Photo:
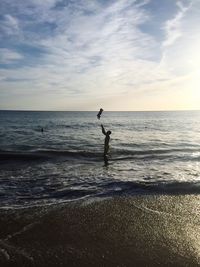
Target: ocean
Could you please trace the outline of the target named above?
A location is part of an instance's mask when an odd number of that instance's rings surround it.
[[[132,112],[103,112],[101,120],[98,120],[96,116],[98,112],[78,112],[0,111],[0,207],[4,209],[51,205],[61,203],[82,200],[93,201],[118,196],[126,196],[154,194],[174,195],[183,194],[200,194],[200,111]],[[103,160],[104,140],[105,136],[101,133],[101,122],[107,130],[112,131],[110,142],[109,163],[106,167]]]
[[[0,266],[19,267],[25,266],[32,267],[76,266],[113,267],[155,267],[159,266],[174,267],[200,267],[200,219],[199,215],[200,199],[200,111],[158,112],[103,112],[101,120],[97,120],[97,112],[43,112],[21,111],[0,111]],[[108,159],[108,164],[104,164],[104,138],[101,129],[101,122],[104,126],[106,131],[111,130],[110,148]]]

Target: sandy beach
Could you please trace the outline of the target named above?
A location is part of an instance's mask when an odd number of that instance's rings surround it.
[[[87,201],[69,204],[55,205],[47,207],[12,210],[1,210],[0,223],[0,266],[42,266],[156,266],[200,266],[200,227],[199,210],[200,196],[196,195],[182,195],[174,196],[151,195],[147,196],[138,196],[126,198],[115,198],[92,202]]]

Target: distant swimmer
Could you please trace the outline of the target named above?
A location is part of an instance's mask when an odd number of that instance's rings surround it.
[[[103,111],[103,109],[101,108],[97,115],[97,118],[100,120],[101,115]]]
[[[106,132],[103,125],[101,123],[102,132],[106,137],[105,136],[104,151],[104,155],[103,153],[105,165],[108,165],[108,156],[109,146],[111,131],[108,131]]]

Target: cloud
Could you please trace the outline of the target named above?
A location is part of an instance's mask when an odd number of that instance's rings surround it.
[[[47,51],[38,61],[42,60],[43,77],[47,76],[47,81],[52,76],[52,83],[56,78],[62,88],[67,83],[76,90],[78,86],[84,87],[83,90],[93,90],[92,88],[96,83],[99,87],[103,87],[107,84],[105,88],[101,88],[104,92],[108,85],[119,81],[118,76],[123,75],[126,71],[125,67],[129,67],[131,62],[141,57],[148,58],[151,46],[154,46],[154,39],[138,30],[137,26],[148,20],[148,16],[141,8],[141,2],[138,8],[136,1],[127,0],[114,2],[105,6],[99,2],[95,1],[81,1],[77,4],[75,0],[69,5],[65,6],[61,9],[52,9],[55,5],[57,1],[50,1],[46,4],[42,4],[38,1],[31,1],[37,8],[38,15],[39,19],[35,22],[30,20],[30,17],[23,22],[22,30],[27,38],[24,42],[30,43],[29,38],[32,44],[42,48]],[[44,28],[44,22],[55,23],[57,27],[47,36],[43,34],[38,35]],[[37,31],[32,31],[33,27],[42,22],[42,25],[38,25]],[[27,14],[28,6],[23,10]],[[105,83],[105,77],[111,81]],[[46,9],[46,16],[42,15]],[[24,76],[27,76],[27,71],[25,70]],[[51,24],[45,26],[51,28]],[[91,82],[91,76],[95,77]],[[49,82],[46,82],[47,87]]]
[[[24,57],[20,54],[12,50],[4,48],[0,48],[0,64],[5,64],[12,63],[23,58]]]
[[[198,10],[200,6],[198,1],[190,1],[185,6],[180,1],[177,3],[178,9],[179,7],[176,17],[166,22],[166,25],[171,25],[168,29],[168,36],[162,44],[163,50],[163,54],[161,62],[161,66],[166,69],[169,73],[171,77],[178,76],[184,76],[197,71],[199,69],[200,59],[199,55],[198,48],[200,44],[200,36],[197,25],[200,23],[200,19]]]
[[[182,2],[180,1],[177,2],[177,8],[178,6],[179,10],[173,19],[168,20],[165,24],[164,29],[166,33],[166,38],[163,43],[164,48],[166,46],[174,45],[173,44],[178,38],[182,36],[182,26],[181,22],[187,12],[191,6],[191,4],[187,6],[184,6]]]
[[[7,35],[14,35],[18,34],[19,30],[19,24],[17,19],[9,14],[5,14],[3,17],[3,19],[0,25],[0,33],[3,33]]]
[[[0,4],[2,15],[2,22],[0,27],[2,47],[0,51],[2,64],[0,69],[1,81],[1,87],[7,95],[19,94],[31,102],[30,98],[35,99],[33,105],[37,105],[37,98],[45,97],[44,108],[53,107],[57,109],[69,107],[75,109],[87,108],[87,104],[93,107],[100,101],[106,101],[126,95],[132,96],[139,94],[144,94],[160,87],[166,90],[167,86],[161,86],[176,78],[175,72],[171,70],[175,51],[180,39],[184,37],[183,23],[187,20],[188,13],[191,9],[190,5],[184,5],[179,1],[172,5],[176,7],[176,16],[167,13],[164,20],[158,12],[154,12],[148,7],[152,5],[152,1],[126,0],[113,1],[87,0],[70,1],[54,0],[41,1],[37,0],[19,1],[2,0]],[[150,29],[145,31],[142,29],[154,20],[154,29],[159,26],[158,22],[165,26],[161,29],[164,35],[164,39]],[[176,72],[180,70],[179,64],[173,62]],[[18,62],[17,67],[12,63]],[[178,80],[181,84],[183,79]]]

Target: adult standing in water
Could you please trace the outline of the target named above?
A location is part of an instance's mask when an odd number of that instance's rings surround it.
[[[104,151],[104,159],[105,165],[108,165],[108,157],[109,145],[111,132],[110,130],[106,132],[104,127],[101,123],[102,132],[105,136]]]

